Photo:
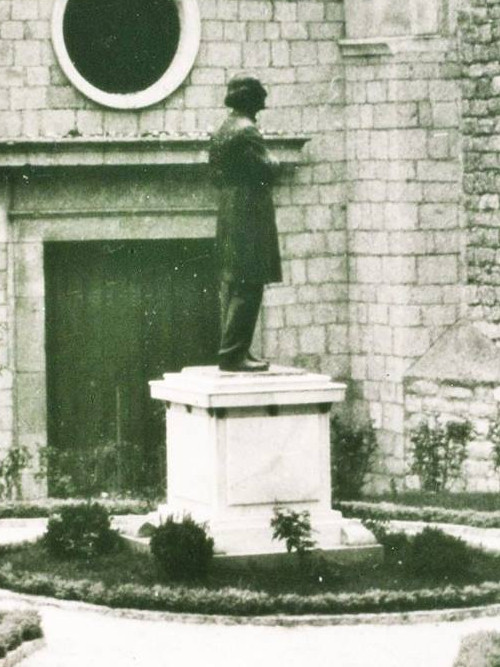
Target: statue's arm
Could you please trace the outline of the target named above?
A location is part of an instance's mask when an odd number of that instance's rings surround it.
[[[266,147],[265,142],[260,132],[256,127],[250,126],[241,131],[238,137],[236,149],[240,152],[240,156],[243,167],[247,176],[263,184],[269,184],[273,182],[277,170],[278,164]]]

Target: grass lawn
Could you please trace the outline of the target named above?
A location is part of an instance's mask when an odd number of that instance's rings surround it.
[[[435,493],[419,491],[408,491],[396,494],[389,493],[375,496],[363,496],[360,500],[367,502],[387,502],[409,506],[420,507],[439,507],[448,509],[465,510],[485,511],[489,512],[500,511],[500,494],[496,493],[453,493],[447,492]]]
[[[228,587],[274,594],[296,593],[302,595],[311,595],[329,592],[337,593],[362,592],[373,589],[394,590],[412,590],[443,587],[450,583],[465,584],[476,584],[486,581],[500,581],[500,557],[474,550],[470,572],[457,580],[452,575],[438,578],[410,575],[398,557],[388,554],[383,563],[369,565],[365,563],[350,566],[327,563],[317,554],[312,554],[301,569],[296,553],[289,556],[289,563],[272,570],[247,565],[231,572],[214,562],[207,578],[201,582],[181,585],[217,590]],[[179,584],[161,579],[151,556],[147,553],[138,553],[125,544],[114,554],[97,558],[89,562],[85,560],[60,560],[50,556],[41,543],[37,543],[2,550],[0,566],[21,577],[28,574],[42,574],[70,580],[89,580],[102,583],[105,587],[126,584],[135,584],[150,587],[159,583],[174,587]]]

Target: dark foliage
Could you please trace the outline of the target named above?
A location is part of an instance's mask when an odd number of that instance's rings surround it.
[[[471,549],[463,540],[446,534],[437,528],[426,527],[423,531],[415,536],[412,541],[408,564],[409,570],[414,574],[431,578],[454,579],[461,579],[469,573],[472,561],[471,554]]]
[[[58,514],[53,515],[49,520],[46,532],[43,539],[46,547],[52,555],[61,558],[80,558],[91,559],[103,554],[109,553],[117,547],[119,540],[118,533],[111,529],[110,519],[107,510],[97,503],[63,507]]]
[[[207,534],[203,526],[199,525],[189,516],[185,516],[181,522],[176,522],[173,517],[169,516],[166,522],[155,530],[151,538],[150,545],[151,552],[156,562],[161,575],[167,579],[176,580],[195,580],[205,577],[213,556],[214,542]]]
[[[360,497],[366,475],[371,471],[377,446],[376,434],[372,423],[362,424],[356,426],[343,420],[339,416],[334,416],[331,421],[331,451],[333,496],[337,499],[355,499]]]

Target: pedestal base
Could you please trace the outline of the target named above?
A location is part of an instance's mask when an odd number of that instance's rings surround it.
[[[215,559],[218,564],[230,567],[240,567],[252,563],[259,566],[280,567],[283,557],[289,557],[284,541],[272,540],[272,532],[269,524],[243,526],[237,523],[233,525],[217,525],[213,526],[208,523],[207,528],[215,543]],[[376,541],[372,533],[365,528],[358,519],[344,519],[336,512],[332,512],[335,517],[327,517],[323,523],[314,523],[316,528],[311,537],[316,541],[314,551],[330,561],[343,564],[351,564],[357,562],[379,562],[383,557],[383,549]],[[134,521],[122,526],[121,530],[133,548],[139,551],[149,552],[149,538],[138,537],[140,525],[146,523],[158,527],[171,513],[167,505],[160,505],[157,511],[151,513],[138,522],[138,517],[133,517]]]
[[[301,370],[276,367],[261,373],[226,373],[215,367],[185,368],[182,373],[166,374],[163,381],[150,382],[152,397],[165,401],[167,408],[167,504],[160,507],[155,523],[171,515],[181,517],[187,513],[197,522],[206,524],[214,539],[216,553],[234,556],[281,553],[285,550],[284,543],[273,539],[270,523],[275,506],[300,512],[309,511],[316,548],[330,550],[342,547],[345,522],[340,513],[331,509],[329,415],[331,404],[344,400],[345,385],[330,382],[330,378]]]
[[[216,554],[236,556],[245,555],[282,553],[286,550],[283,542],[272,538],[272,530],[270,522],[273,515],[270,511],[259,515],[255,515],[247,519],[235,519],[229,520],[219,519],[203,521],[203,516],[191,515],[195,521],[205,523],[208,532],[214,539]],[[342,544],[343,526],[347,522],[343,520],[340,512],[332,511],[328,511],[321,513],[311,513],[312,536],[316,548],[323,550],[334,549]],[[151,519],[157,525],[165,521],[169,515],[179,516],[172,512],[167,504],[159,506],[158,511]]]

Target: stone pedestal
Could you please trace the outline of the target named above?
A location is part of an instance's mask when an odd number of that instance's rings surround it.
[[[167,464],[168,492],[167,505],[160,507],[160,515],[189,513],[197,522],[207,522],[215,543],[216,552],[231,555],[267,554],[284,551],[284,542],[273,541],[270,523],[275,505],[310,512],[314,538],[319,548],[327,550],[338,548],[342,541],[342,516],[331,508],[329,418],[331,403],[344,401],[345,385],[331,382],[328,377],[294,369],[275,367],[264,373],[223,373],[216,367],[192,367],[150,383],[152,397],[164,401],[167,407]]]

